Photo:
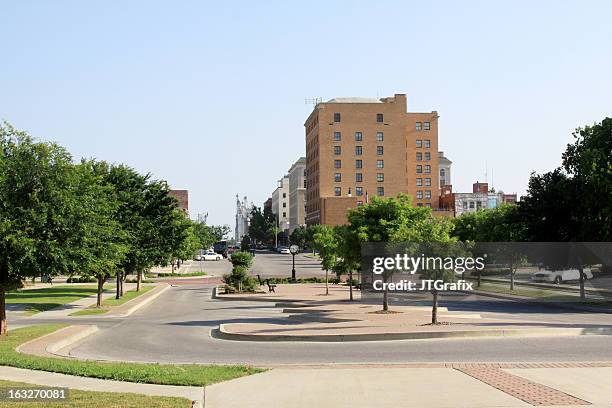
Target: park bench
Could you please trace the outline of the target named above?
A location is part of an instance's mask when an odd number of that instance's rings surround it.
[[[265,282],[268,287],[269,293],[275,292],[275,287],[278,285],[274,284],[271,284],[269,279],[265,279],[267,280]]]

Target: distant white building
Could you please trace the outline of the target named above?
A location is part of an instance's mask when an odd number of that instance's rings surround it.
[[[444,152],[438,152],[439,172],[439,184],[440,188],[446,185],[452,185],[451,176],[451,167],[452,163],[449,159],[444,156]]]
[[[246,195],[241,202],[237,193],[236,198],[236,214],[235,237],[236,243],[240,243],[243,237],[248,234],[251,214],[254,206],[252,202],[249,205]]]
[[[306,157],[300,157],[291,167],[288,172],[289,182],[289,233],[292,233],[294,229],[305,224],[306,196],[305,198],[306,184],[306,178],[305,174],[306,168]]]
[[[272,211],[276,217],[278,225],[281,231],[289,229],[290,216],[289,195],[290,190],[289,187],[289,176],[286,175],[277,182],[277,187],[272,194]]]

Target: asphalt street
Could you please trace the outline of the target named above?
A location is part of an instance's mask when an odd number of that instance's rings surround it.
[[[612,360],[612,342],[609,336],[594,336],[543,338],[452,339],[444,340],[338,343],[282,342],[269,343],[220,340],[210,337],[210,330],[225,322],[287,322],[281,318],[281,311],[270,304],[259,302],[243,302],[211,299],[211,287],[201,284],[177,285],[167,291],[153,304],[114,325],[105,324],[101,331],[71,351],[73,355],[80,358],[187,363],[310,364],[353,363],[459,362],[564,361],[595,361]],[[528,311],[530,320],[542,322],[557,322],[568,326],[593,324],[612,327],[612,316],[580,313],[531,306]],[[525,312],[523,305],[507,301],[494,301],[487,299],[482,306],[482,311],[497,303],[492,316],[502,314],[516,318]],[[480,299],[471,300],[470,311]]]
[[[12,316],[9,322],[12,328],[23,325],[62,322],[74,324],[97,324],[101,330],[73,349],[71,354],[80,358],[176,363],[244,363],[265,365],[288,364],[375,363],[438,362],[593,361],[612,361],[612,338],[607,336],[554,337],[542,338],[495,338],[336,343],[310,342],[249,342],[222,340],[210,337],[210,331],[222,323],[251,322],[267,322],[290,324],[282,315],[282,311],[271,303],[218,300],[211,299],[212,288],[218,279],[176,280],[174,285],[148,306],[125,318],[112,318],[97,316],[48,319]],[[479,312],[482,316],[568,327],[612,327],[612,314],[579,313],[575,311],[471,295],[442,296],[441,304],[453,311],[466,311]],[[264,276],[290,276],[291,256],[272,253],[257,253],[252,273]],[[227,260],[215,262],[192,262],[188,271],[198,271],[201,267],[210,275],[219,277],[230,271],[231,265]],[[300,255],[295,259],[298,276],[316,276],[322,272],[317,261]]]

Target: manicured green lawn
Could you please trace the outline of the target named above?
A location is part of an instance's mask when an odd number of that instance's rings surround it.
[[[227,366],[215,365],[199,365],[195,364],[183,365],[168,365],[140,363],[83,361],[72,359],[42,357],[20,353],[15,350],[19,345],[47,334],[66,326],[64,325],[41,325],[9,330],[8,336],[0,337],[0,365],[61,373],[72,375],[141,383],[173,385],[203,386],[261,372],[265,370],[242,365]]]
[[[103,300],[101,308],[96,308],[95,304],[86,309],[80,310],[71,314],[71,316],[84,315],[88,315],[103,314],[108,312],[114,307],[119,306],[152,290],[156,286],[150,285],[151,286],[143,285],[137,293],[136,289],[125,292],[124,294],[120,299],[116,299],[113,297]]]
[[[63,305],[91,295],[97,294],[96,285],[60,285],[51,287],[38,289],[31,289],[9,292],[6,297],[6,304],[20,304],[25,306],[25,311],[31,314],[53,309]],[[108,286],[107,290],[111,290]]]
[[[126,393],[98,392],[74,390],[70,389],[69,392],[68,402],[0,402],[0,407],[13,408],[47,408],[50,406],[54,408],[139,408],[148,408],[152,407],[165,408],[187,408],[191,407],[191,401],[185,398],[167,397],[157,397]],[[35,388],[36,385],[24,383],[0,380],[0,387],[23,388]]]

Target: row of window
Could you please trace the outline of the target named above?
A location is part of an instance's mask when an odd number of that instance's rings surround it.
[[[426,166],[421,165],[417,165],[416,168],[416,173],[419,174],[425,173],[426,174],[430,174],[431,172],[431,166],[429,165],[424,165]]]
[[[423,199],[423,198],[427,199],[431,199],[431,190],[424,190],[426,191],[421,190],[417,190],[416,194],[416,198],[419,199]]]
[[[356,161],[355,159],[355,168],[359,169],[363,168],[363,162],[361,159],[357,159]],[[343,167],[342,166],[342,160],[336,159],[338,160],[334,160],[334,168],[338,169]],[[377,160],[376,163],[376,168],[380,169],[384,168],[384,160]],[[431,166],[427,166],[425,167],[429,167]]]
[[[356,196],[363,196],[363,187],[357,187],[355,188],[355,192]],[[384,196],[384,187],[378,185],[377,190],[377,195],[380,196]],[[342,188],[340,187],[335,187],[334,192],[335,196],[341,196],[342,194]]]
[[[416,148],[430,148],[431,146],[431,141],[430,139],[420,140],[422,139],[417,139],[416,142]]]
[[[355,155],[359,156],[364,154],[363,153],[363,146],[355,146]],[[377,146],[376,149],[376,154],[379,155],[383,155],[384,153],[384,147],[382,146]],[[337,155],[341,155],[342,150],[340,146],[334,146],[334,154]],[[429,153],[425,156],[429,157]],[[425,159],[428,160],[430,159]]]
[[[337,131],[333,133],[333,140],[336,141],[341,141],[342,139],[342,133]],[[382,132],[376,132],[376,142],[380,142],[384,141],[384,133]],[[355,132],[355,141],[362,141],[363,139],[363,133],[361,132]]]
[[[376,122],[379,123],[383,123],[384,121],[384,115],[381,113],[377,113],[376,116]],[[341,122],[341,113],[334,113],[334,122],[338,123]]]
[[[422,130],[427,131],[431,130],[431,126],[430,122],[416,122],[415,126],[415,130],[417,131],[421,131]]]
[[[423,156],[425,161],[430,161],[431,159],[431,153],[429,152],[425,152],[424,157],[422,152],[417,152],[416,155],[416,160],[419,161],[423,161]]]
[[[334,181],[337,182],[341,182],[342,180],[342,173],[334,173]],[[355,178],[356,182],[363,182],[363,174],[361,173],[355,173]],[[376,176],[376,181],[379,182],[384,182],[384,173],[377,173]],[[431,185],[431,179],[429,179],[429,185]]]

